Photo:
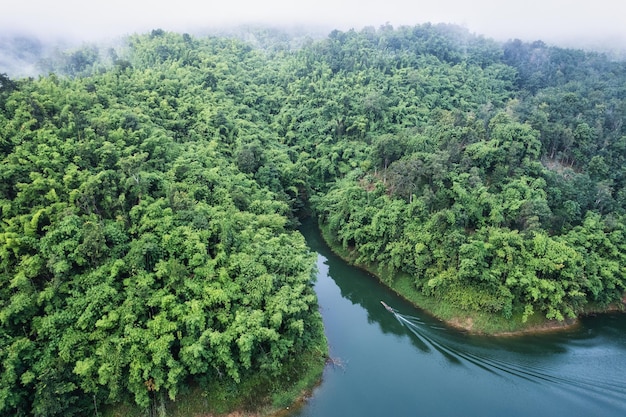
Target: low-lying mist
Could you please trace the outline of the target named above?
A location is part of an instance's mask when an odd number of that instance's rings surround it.
[[[323,37],[335,29],[343,31],[371,26],[377,28],[383,25],[408,26],[430,22],[458,24],[470,32],[504,42],[513,38],[528,42],[541,40],[551,45],[604,52],[616,59],[626,59],[626,28],[623,24],[626,5],[612,0],[597,0],[593,2],[577,0],[530,0],[513,3],[494,0],[441,0],[437,2],[418,0],[411,2],[404,0],[305,0],[298,2],[279,0],[233,0],[226,2],[191,0],[166,1],[162,0],[139,0],[131,2],[124,0],[96,0],[91,2],[28,0],[4,5],[0,18],[0,72],[16,76],[31,76],[47,72],[61,54],[88,45],[97,45],[100,52],[120,43],[125,36],[134,33],[145,33],[157,28],[200,35],[220,33],[240,37],[256,43],[251,28],[266,27],[278,28],[298,39]]]

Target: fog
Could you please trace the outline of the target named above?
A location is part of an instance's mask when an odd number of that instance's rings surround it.
[[[8,0],[8,4],[4,4],[0,16],[0,30],[25,32],[43,37],[54,38],[71,36],[85,41],[91,41],[159,28],[188,32],[241,24],[265,24],[289,26],[313,26],[325,29],[359,29],[365,26],[378,26],[389,23],[395,26],[433,22],[462,24],[472,32],[501,40],[517,38],[524,40],[542,40],[552,43],[583,42],[587,44],[605,45],[610,42],[615,47],[626,50],[626,26],[624,22],[626,3],[616,0],[521,0],[515,1],[497,0],[255,0],[62,0]]]

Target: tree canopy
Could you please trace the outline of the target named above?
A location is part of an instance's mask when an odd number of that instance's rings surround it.
[[[192,381],[209,386],[258,374],[275,377],[281,374],[284,364],[319,342],[321,322],[312,285],[314,260],[301,235],[293,229],[303,177],[274,132],[259,102],[275,100],[267,91],[274,88],[259,67],[268,67],[268,59],[240,42],[224,39],[198,41],[172,33],[156,32],[129,38],[126,58],[104,72],[78,76],[80,71],[14,82],[2,77],[1,150],[0,303],[0,413],[16,415],[82,415],[97,405],[131,399],[143,408],[176,396]]]
[[[593,53],[514,41],[500,44],[452,25],[426,25],[331,32],[327,38],[293,47],[280,33],[260,32],[261,46],[226,37],[197,37],[158,30],[127,38],[124,47],[106,52],[91,46],[59,55],[52,74],[34,79],[0,78],[0,413],[27,416],[81,415],[103,404],[132,401],[144,408],[176,397],[190,384],[235,384],[252,375],[278,377],[287,363],[321,341],[321,322],[312,285],[314,259],[297,229],[299,218],[311,208],[338,242],[355,253],[359,263],[377,267],[389,281],[399,274],[409,275],[416,290],[465,310],[482,310],[506,317],[538,315],[560,320],[577,315],[590,303],[605,306],[619,301],[625,292],[626,126],[626,64]]]

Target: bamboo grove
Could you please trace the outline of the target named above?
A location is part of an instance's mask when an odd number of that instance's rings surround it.
[[[626,64],[595,53],[516,41],[500,44],[449,25],[335,31],[323,40],[303,40],[295,48],[291,38],[268,30],[256,31],[256,44],[225,37],[196,37],[160,31],[128,37],[123,47],[102,51],[90,46],[67,54],[54,63],[55,73],[35,79],[0,78],[0,376],[0,414],[45,416],[93,414],[105,404],[131,401],[144,408],[176,397],[191,385],[237,384],[253,375],[265,384],[285,376],[286,368],[308,350],[325,351],[324,340],[312,282],[315,261],[298,230],[298,219],[311,209],[339,243],[354,253],[358,263],[375,267],[389,283],[399,274],[409,275],[416,290],[466,311],[478,310],[522,320],[536,313],[558,321],[578,314],[591,304],[602,308],[620,302],[625,290],[626,128]]]

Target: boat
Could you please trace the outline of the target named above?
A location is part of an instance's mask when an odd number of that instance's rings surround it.
[[[380,301],[382,305],[383,305],[386,310],[392,313],[395,313],[395,310],[385,303],[386,302]]]

